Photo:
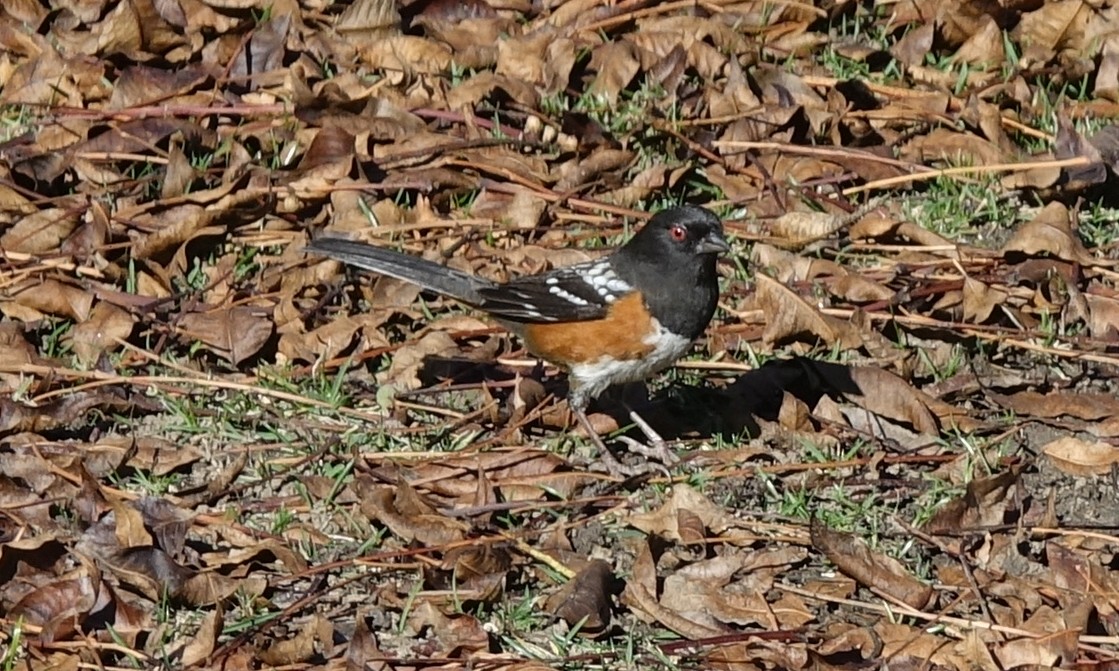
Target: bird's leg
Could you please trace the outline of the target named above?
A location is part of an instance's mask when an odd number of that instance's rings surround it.
[[[629,477],[640,474],[643,470],[627,466],[619,461],[613,453],[607,446],[590,421],[583,408],[572,405],[571,409],[580,424],[598,451],[609,473],[617,477]]]

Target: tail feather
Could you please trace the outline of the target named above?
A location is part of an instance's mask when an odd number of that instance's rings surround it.
[[[474,306],[480,305],[483,301],[479,293],[480,289],[493,287],[493,283],[485,280],[418,257],[341,238],[322,237],[315,240],[305,247],[305,251],[325,256],[361,268],[413,283],[425,289],[439,293]]]

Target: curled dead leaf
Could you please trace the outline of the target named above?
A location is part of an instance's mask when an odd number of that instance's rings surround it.
[[[615,579],[610,564],[600,559],[596,559],[587,563],[579,572],[558,591],[547,599],[544,607],[571,626],[580,625],[580,634],[597,636],[608,631],[611,619],[611,603],[612,583]]]
[[[1045,254],[1084,265],[1096,265],[1100,261],[1088,252],[1072,229],[1070,212],[1066,206],[1059,202],[1051,202],[1030,221],[1018,228],[1002,248],[1003,256],[1014,253],[1035,256]]]
[[[794,211],[784,214],[776,219],[770,226],[771,233],[782,241],[786,247],[796,248],[831,235],[844,225],[843,218],[829,212]]]
[[[892,557],[872,550],[866,543],[852,534],[835,531],[829,528],[821,521],[814,519],[811,525],[812,542],[814,547],[824,553],[840,570],[866,586],[880,590],[920,611],[928,605],[934,594],[932,587],[916,579],[902,564]]]
[[[1100,441],[1087,441],[1071,436],[1064,436],[1046,444],[1042,449],[1042,453],[1046,455],[1058,469],[1071,475],[1083,476],[1090,475],[1103,475],[1111,472],[1119,462],[1119,447]]]
[[[103,352],[114,350],[131,335],[135,321],[132,315],[123,309],[105,301],[99,301],[93,307],[88,318],[75,326],[67,336],[79,361],[87,365],[92,365]]]
[[[863,341],[856,329],[851,325],[824,314],[785,286],[760,273],[757,277],[757,300],[759,308],[768,316],[762,341],[772,344],[807,335],[816,337],[828,345],[849,348],[858,347]]]
[[[267,341],[271,338],[274,325],[268,314],[262,310],[245,306],[233,307],[202,312],[195,312],[184,315],[178,323],[180,335],[186,339],[201,342],[216,354],[228,360],[235,365],[239,365],[247,359],[257,354]]]
[[[405,483],[398,488],[379,486],[362,489],[362,513],[383,523],[397,536],[407,541],[415,541],[428,546],[441,546],[462,540],[469,529],[469,525],[439,514]]]
[[[959,534],[979,531],[984,528],[1001,524],[1010,503],[1010,493],[1018,480],[1018,469],[1013,469],[991,477],[975,479],[968,483],[964,494],[951,500],[933,516],[925,526],[925,530],[933,534]]]

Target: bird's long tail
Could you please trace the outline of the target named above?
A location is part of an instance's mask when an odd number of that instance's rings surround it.
[[[483,301],[478,290],[494,286],[485,280],[418,257],[346,239],[323,237],[312,241],[304,250],[325,256],[357,267],[404,280],[471,305],[480,305]]]

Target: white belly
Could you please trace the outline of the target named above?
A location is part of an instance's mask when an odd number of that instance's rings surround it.
[[[595,361],[572,366],[569,373],[572,382],[572,386],[580,400],[587,401],[596,397],[608,387],[617,384],[639,381],[673,364],[691,348],[692,340],[670,333],[654,322],[655,329],[643,341],[652,347],[652,351],[641,360],[626,360],[609,357],[602,357]]]

